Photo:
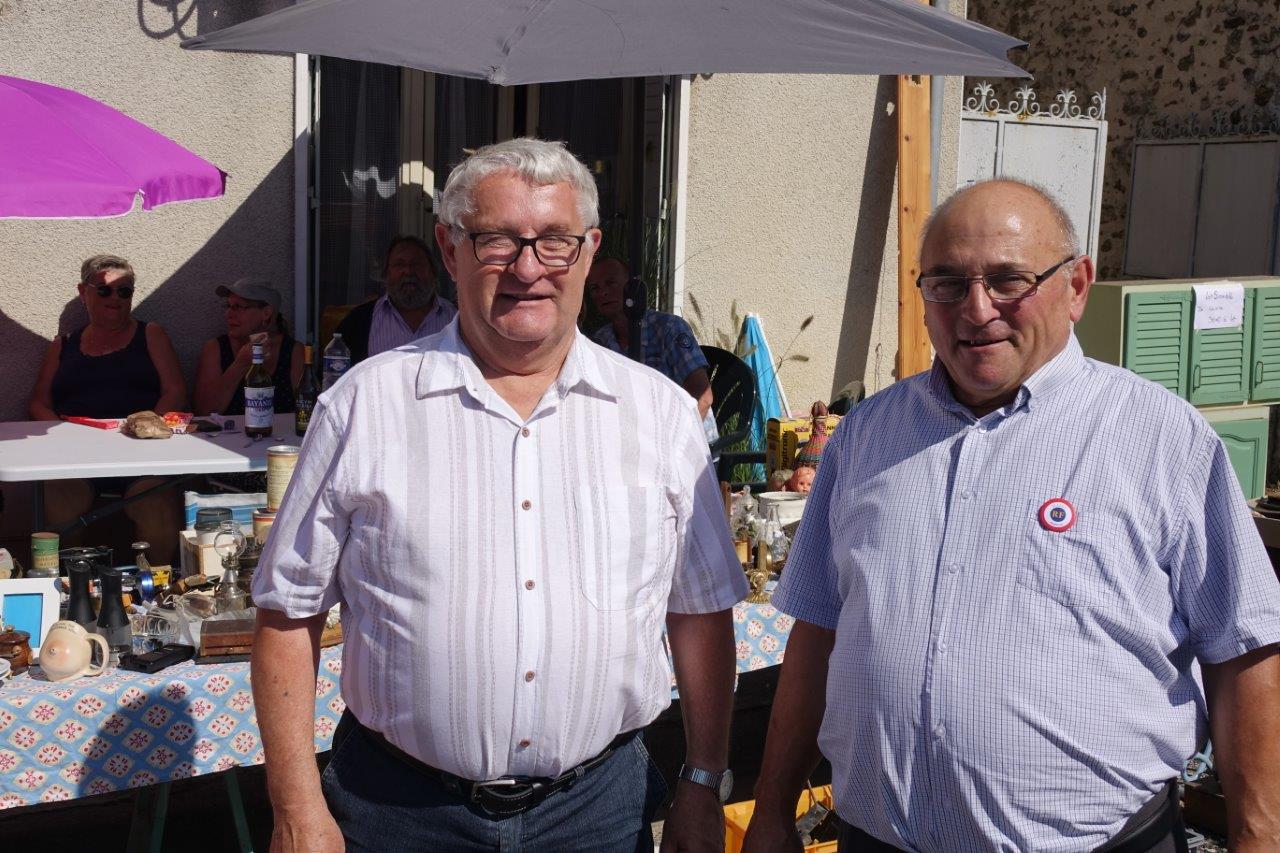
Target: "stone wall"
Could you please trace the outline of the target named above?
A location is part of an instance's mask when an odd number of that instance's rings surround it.
[[[1100,278],[1119,278],[1123,262],[1133,142],[1152,122],[1179,122],[1193,116],[1206,128],[1216,111],[1237,123],[1258,110],[1270,114],[1280,110],[1280,11],[1275,0],[1081,0],[1068,4],[1055,0],[969,0],[969,18],[1028,41],[1029,49],[1012,53],[1013,60],[1031,72],[1042,103],[1063,87],[1085,94],[1107,88],[1108,151],[1100,229]],[[1006,100],[1020,81],[993,81]]]

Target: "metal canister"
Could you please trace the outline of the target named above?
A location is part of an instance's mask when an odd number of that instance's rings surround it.
[[[265,509],[258,509],[254,511],[252,524],[254,538],[259,545],[263,543],[274,522],[276,514],[275,510]]]
[[[228,507],[201,507],[196,509],[195,523],[208,522],[219,523],[223,521],[231,521],[233,518],[232,510]]]
[[[274,512],[279,509],[286,490],[293,473],[299,453],[299,447],[279,445],[268,448],[267,453],[267,510]]]
[[[36,532],[31,535],[32,562],[26,576],[30,578],[45,577],[57,577],[59,573],[59,548],[60,538],[58,533],[52,532]]]

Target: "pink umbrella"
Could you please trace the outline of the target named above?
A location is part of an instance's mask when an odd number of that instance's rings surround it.
[[[0,112],[5,128],[0,134],[0,218],[68,218],[117,216],[130,212],[139,193],[144,211],[171,202],[219,197],[224,193],[226,173],[168,138],[110,107],[71,90],[0,74]]]

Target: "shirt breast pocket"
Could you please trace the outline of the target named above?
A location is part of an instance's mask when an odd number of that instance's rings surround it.
[[[578,530],[580,565],[579,581],[582,594],[592,606],[601,611],[629,610],[647,604],[658,579],[669,567],[664,554],[673,538],[666,535],[666,524],[674,525],[674,516],[663,488],[659,486],[621,486],[604,489],[592,494],[575,494],[575,513]]]
[[[1039,521],[1040,501],[1029,501],[1027,507],[1027,531],[1024,537],[1016,580],[1018,585],[1050,598],[1067,607],[1078,608],[1112,607],[1117,601],[1116,579],[1123,557],[1120,545],[1128,534],[1119,522],[1100,515],[1078,514],[1073,525],[1067,530],[1057,532],[1044,528]]]

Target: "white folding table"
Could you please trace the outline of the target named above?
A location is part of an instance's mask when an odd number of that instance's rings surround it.
[[[0,423],[0,482],[35,482],[35,530],[43,529],[43,480],[89,478],[194,475],[265,470],[267,447],[283,444],[297,446],[302,442],[294,433],[293,414],[277,414],[271,439],[248,440],[242,431],[243,417],[216,419],[219,424],[232,419],[235,432],[176,435],[168,439],[140,440],[121,433],[62,421],[33,421]]]

